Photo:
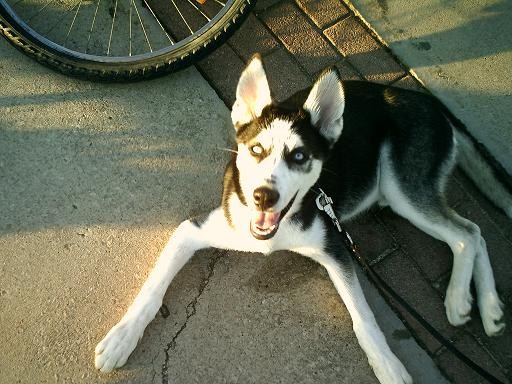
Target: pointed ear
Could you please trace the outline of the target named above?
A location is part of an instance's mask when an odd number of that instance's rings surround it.
[[[231,114],[233,125],[237,128],[244,124],[248,123],[255,118],[260,116],[263,109],[272,102],[269,88],[266,76],[261,59],[260,55],[255,55],[251,60],[243,72],[239,80],[236,93],[236,100],[233,106]]]
[[[342,118],[344,110],[345,102],[344,92],[338,71],[334,68],[328,68],[319,76],[311,90],[303,107],[311,115],[311,123],[321,131],[319,132],[333,144],[340,136],[343,126],[343,122]]]

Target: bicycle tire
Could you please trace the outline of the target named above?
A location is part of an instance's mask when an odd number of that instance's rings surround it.
[[[93,55],[69,49],[48,39],[34,30],[17,15],[5,0],[0,0],[0,33],[13,45],[27,55],[42,64],[64,74],[96,81],[133,81],[151,78],[182,69],[192,64],[214,50],[236,31],[245,19],[254,5],[255,0],[229,0],[223,8],[223,12],[218,14],[193,35],[176,43],[149,54],[130,56],[118,56],[114,57]]]

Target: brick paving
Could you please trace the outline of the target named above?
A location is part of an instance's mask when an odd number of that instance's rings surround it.
[[[229,108],[234,103],[237,80],[248,59],[257,51],[263,56],[273,96],[279,101],[295,92],[310,85],[321,70],[329,65],[336,65],[344,79],[368,80],[428,92],[393,55],[340,0],[260,0],[244,24],[227,43],[196,65]],[[512,245],[512,224],[508,218],[485,199],[458,169],[448,186],[448,199],[460,214],[474,221],[480,226],[488,246],[499,291],[505,303],[505,317],[509,325],[502,336],[490,339],[484,334],[477,310],[473,310],[472,319],[466,326],[456,328],[449,325],[444,312],[443,299],[451,267],[451,252],[445,244],[429,237],[386,208],[373,210],[346,225],[363,252],[371,261],[378,273],[426,319],[462,351],[504,382],[512,382],[512,333],[510,324],[512,311],[512,263],[510,256]],[[408,314],[398,310],[399,315],[419,342],[430,354],[451,382],[464,384],[486,382],[469,369],[427,333]]]

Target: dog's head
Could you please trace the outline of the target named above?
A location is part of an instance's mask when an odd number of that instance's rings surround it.
[[[243,72],[238,84],[235,103],[231,114],[236,133],[237,150],[236,165],[238,170],[240,188],[252,213],[250,228],[252,235],[258,239],[268,239],[274,236],[278,229],[280,221],[289,211],[295,201],[300,202],[319,177],[323,162],[328,155],[329,151],[340,135],[343,128],[344,92],[336,69],[327,69],[319,77],[309,92],[304,93],[302,100],[297,103],[287,102],[281,104],[273,102],[261,58],[255,55]],[[293,99],[302,99],[298,93]]]

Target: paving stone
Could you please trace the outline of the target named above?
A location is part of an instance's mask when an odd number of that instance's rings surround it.
[[[219,95],[219,96],[228,107],[231,107],[235,100],[237,83],[241,73],[245,67],[245,63],[239,58],[229,45],[224,44],[208,56],[200,61],[197,65],[209,82]]]
[[[245,60],[249,60],[254,53],[259,53],[262,55],[269,53],[272,49],[276,48],[279,44],[260,21],[252,14],[250,14],[247,19],[236,33],[229,39],[229,43],[235,51],[237,51]]]
[[[446,338],[450,340],[456,339],[457,333],[457,329],[449,324],[446,318],[443,301],[435,289],[427,282],[413,262],[400,250],[399,250],[376,265],[375,270],[386,283],[414,308],[417,312]],[[412,331],[420,341],[431,352],[435,352],[441,345],[425,331],[414,322],[407,321],[413,329]],[[399,309],[402,319],[407,320],[411,318],[406,311]]]
[[[445,192],[448,203],[450,207],[454,208],[464,200],[467,199],[467,193],[459,180],[460,177],[465,177],[459,167],[456,166],[451,176],[449,177]]]
[[[411,259],[415,261],[429,281],[433,282],[451,270],[453,256],[451,251],[445,243],[435,239],[418,229],[407,220],[393,213],[388,207],[379,211],[378,215],[385,225],[393,234],[404,251]]]
[[[348,59],[363,75],[367,80],[380,83],[388,84],[400,77],[404,75],[404,71],[398,63],[394,59],[383,47],[379,49],[362,55],[355,55],[348,58]]]
[[[401,310],[399,316],[404,323],[410,331],[414,335],[415,339],[418,343],[429,355],[434,356],[442,348],[442,344],[434,337],[410,314],[405,310]],[[457,333],[455,331],[455,336]]]
[[[322,29],[343,17],[346,17],[350,13],[347,7],[339,0],[296,0],[297,5],[309,16],[318,27]]]
[[[265,68],[272,95],[277,101],[283,101],[296,92],[310,86],[312,82],[310,78],[305,74],[302,71],[298,65],[284,49],[279,49],[266,56],[264,59]]]
[[[412,76],[408,74],[404,77],[393,83],[391,84],[394,86],[407,89],[414,90],[419,92],[428,93],[424,87]]]
[[[388,84],[404,76],[405,72],[400,65],[371,35],[359,22],[353,15],[347,18],[326,29],[324,33],[332,43],[347,59],[367,80],[384,83]]]
[[[363,27],[355,16],[351,16],[326,29],[324,33],[342,54],[346,57],[358,54],[363,54],[369,51],[377,50],[381,46],[371,35],[368,30]]]
[[[257,0],[254,9],[252,11],[258,15],[260,14],[269,8],[273,6],[278,3],[282,2],[282,0]]]
[[[362,255],[372,264],[379,262],[393,253],[398,250],[399,246],[388,230],[378,221],[376,219],[373,213],[367,213],[356,218],[344,224],[345,227],[357,245],[358,248]]]
[[[456,170],[454,174],[454,180],[464,192],[462,200],[466,200],[468,195],[474,200],[476,204],[483,209],[487,216],[494,221],[502,234],[508,239],[512,239],[512,222],[510,218],[506,216],[502,210],[493,204],[480,192],[472,181],[460,170]]]
[[[350,63],[349,63],[345,60],[340,60],[342,61],[338,61],[335,65],[336,66],[340,73],[341,79],[346,80],[362,80],[362,78]]]
[[[338,69],[342,80],[363,80],[363,77],[355,70],[353,66],[344,59],[342,59],[337,62],[333,65]],[[324,69],[322,69],[312,76],[313,79],[317,79]]]
[[[262,17],[267,26],[270,28],[290,53],[292,53],[300,64],[305,68],[309,75],[313,75],[320,70],[336,62],[339,58],[334,50],[322,36],[322,35],[315,30],[294,3],[284,2],[277,5],[264,13]]]
[[[463,363],[449,351],[445,350],[436,358],[436,362],[452,382],[456,384],[465,384],[469,383],[474,384],[485,384],[489,382],[483,378]],[[509,383],[503,371],[470,335],[466,335],[454,343],[454,346],[476,363],[505,383]]]

